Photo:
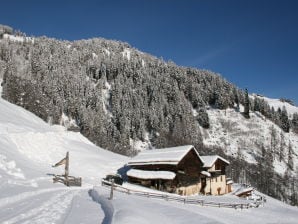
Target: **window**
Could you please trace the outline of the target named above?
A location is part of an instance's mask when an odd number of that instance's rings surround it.
[[[218,161],[215,165],[215,170],[221,170],[220,162],[219,164]]]

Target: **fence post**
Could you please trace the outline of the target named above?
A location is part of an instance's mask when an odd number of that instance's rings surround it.
[[[114,179],[113,181],[112,179],[111,184],[110,196],[109,200],[112,200],[113,199],[113,195],[114,183]]]
[[[186,202],[186,198],[184,198],[184,205]]]
[[[204,206],[204,200],[202,200],[201,205]]]

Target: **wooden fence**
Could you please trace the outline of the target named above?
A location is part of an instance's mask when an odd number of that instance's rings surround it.
[[[208,206],[221,208],[222,207],[227,208],[242,209],[246,208],[246,209],[254,207],[260,207],[258,206],[264,202],[256,201],[252,201],[244,203],[234,203],[222,202],[208,201],[204,199],[200,199],[185,197],[186,196],[173,195],[158,193],[146,192],[129,189],[102,179],[102,186],[104,186],[110,188],[119,192],[126,193],[126,194],[140,196],[149,198],[153,198],[162,199],[168,201],[175,201],[180,202],[186,204],[192,204],[204,206]]]

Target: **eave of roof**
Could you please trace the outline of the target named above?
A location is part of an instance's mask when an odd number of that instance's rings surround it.
[[[218,159],[229,165],[231,163],[222,157],[217,155],[213,155],[215,156],[200,156],[202,161],[203,161],[204,165],[202,166],[205,168],[209,168],[213,166],[214,164]]]

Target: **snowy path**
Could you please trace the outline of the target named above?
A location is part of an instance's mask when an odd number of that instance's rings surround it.
[[[71,205],[73,197],[78,193],[78,190],[65,190],[59,189],[55,190],[49,189],[51,190],[45,190],[37,191],[36,194],[32,194],[32,192],[27,193],[23,193],[14,197],[10,202],[8,202],[4,208],[1,208],[0,215],[0,222],[5,224],[16,223],[49,223],[51,222],[56,223],[57,221],[62,219],[66,212],[66,211]]]
[[[6,224],[19,223],[25,224],[38,223],[101,223],[104,217],[99,205],[91,200],[88,194],[88,190],[79,188],[58,188],[38,190],[34,192],[25,192],[9,198],[0,199],[0,223]],[[85,210],[85,216],[82,216],[82,209]]]

